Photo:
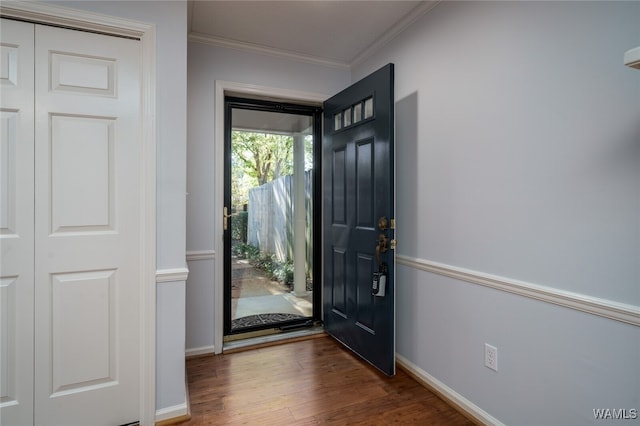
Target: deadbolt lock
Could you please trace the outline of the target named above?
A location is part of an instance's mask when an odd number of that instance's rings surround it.
[[[387,251],[388,249],[387,242],[388,244],[388,239],[384,234],[380,234],[378,238],[378,246],[380,253],[383,253]]]
[[[378,238],[376,248],[375,247],[376,254],[376,258],[378,265],[379,269],[381,269],[383,264],[381,256],[381,254],[387,252],[388,250],[387,243],[388,239],[387,238],[384,234],[380,234]]]

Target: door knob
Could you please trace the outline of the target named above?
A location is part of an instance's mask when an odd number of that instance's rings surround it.
[[[228,230],[228,219],[234,216],[236,216],[239,214],[237,213],[228,214],[228,208],[225,206],[223,209],[223,230]]]

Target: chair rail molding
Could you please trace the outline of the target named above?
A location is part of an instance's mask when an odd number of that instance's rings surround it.
[[[210,250],[202,250],[186,251],[186,260],[189,261],[214,260],[216,256],[216,251],[212,249]]]
[[[187,280],[189,272],[189,269],[185,266],[186,267],[176,268],[160,269],[156,271],[156,283],[173,282],[183,282]]]
[[[483,273],[436,262],[401,255],[397,255],[397,264],[480,285],[576,310],[640,327],[640,307],[582,294],[529,283],[517,280]]]

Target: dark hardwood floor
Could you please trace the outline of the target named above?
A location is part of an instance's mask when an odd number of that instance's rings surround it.
[[[400,369],[394,378],[387,378],[327,336],[236,353],[190,359],[186,362],[190,396],[191,420],[180,425],[343,425],[347,424],[364,425],[471,425],[471,422]]]

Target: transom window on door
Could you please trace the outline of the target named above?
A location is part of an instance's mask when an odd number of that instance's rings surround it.
[[[373,106],[374,104],[372,95],[363,100],[339,112],[334,115],[334,131],[336,131],[353,126],[365,120],[372,118],[374,114],[374,110]]]

